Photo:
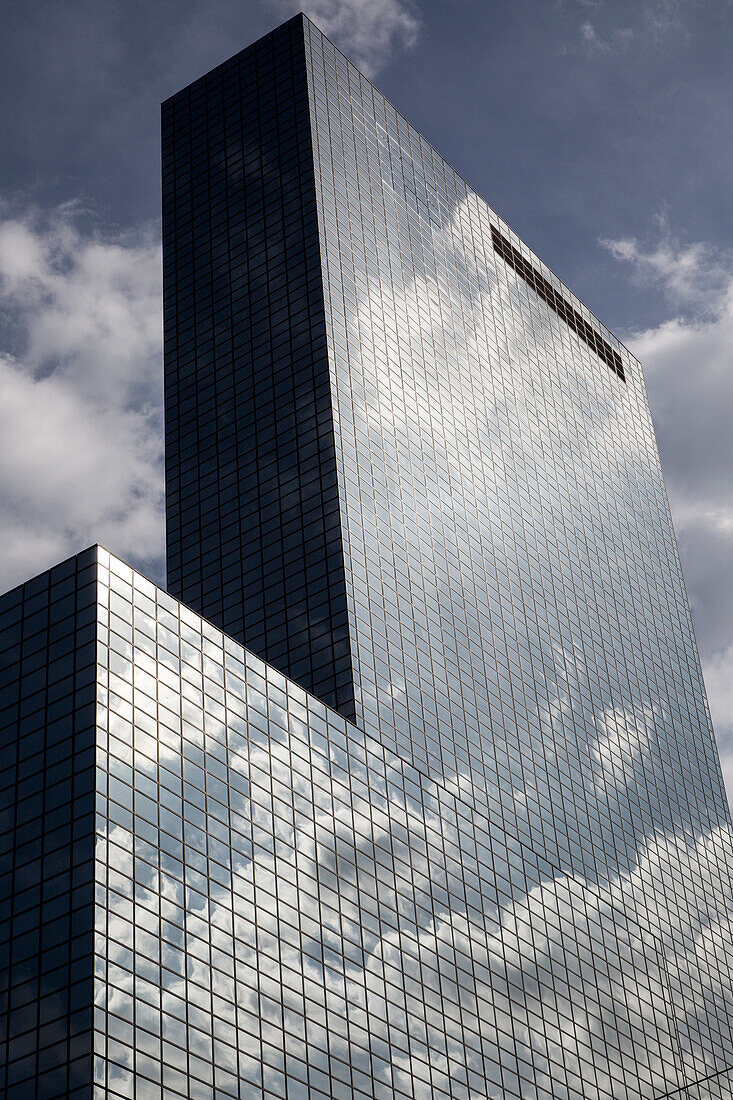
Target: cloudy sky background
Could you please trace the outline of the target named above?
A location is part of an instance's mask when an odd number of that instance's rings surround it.
[[[163,578],[161,319],[159,233],[159,102],[302,7],[373,78],[388,97],[546,262],[641,357],[645,370],[728,787],[733,792],[733,303],[733,143],[731,131],[733,1],[713,0],[453,0],[155,0],[6,0],[0,62],[0,394],[0,589],[5,589],[96,540],[159,580]]]

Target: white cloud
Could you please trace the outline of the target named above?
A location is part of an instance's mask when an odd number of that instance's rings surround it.
[[[420,25],[419,18],[410,0],[301,0],[269,0],[273,7],[285,18],[302,10],[367,76],[372,77],[385,65],[396,50],[414,46]]]
[[[689,0],[655,0],[642,8],[644,19],[649,37],[657,44],[663,43],[672,35],[686,35],[685,9],[690,7]]]
[[[656,326],[631,335],[627,342],[643,364],[688,586],[712,710],[730,793],[733,794],[733,527],[733,434],[730,423],[733,400],[733,258],[704,243],[681,244],[670,232],[666,214],[657,219],[657,235],[651,242],[641,243],[633,239],[603,242],[618,259],[632,264],[638,278],[663,289],[676,315]]]
[[[581,47],[586,53],[595,55],[604,54],[610,57],[633,46],[638,51],[668,52],[688,40],[689,11],[695,7],[696,0],[642,0],[634,5],[608,4],[601,0],[575,0],[575,10],[579,20],[579,34]],[[593,22],[587,17],[592,12]]]
[[[159,573],[163,548],[162,483],[160,248],[151,235],[102,232],[77,206],[65,205],[44,216],[34,210],[11,210],[7,205],[0,210],[0,387],[4,398],[0,406],[0,526],[2,530],[0,588],[4,590],[97,540]]]
[[[663,208],[654,220],[654,233],[651,240],[641,243],[633,238],[614,240],[605,239],[601,243],[619,260],[633,264],[639,278],[661,285],[675,307],[687,311],[694,310],[705,316],[718,316],[729,286],[733,269],[730,258],[720,254],[708,244],[701,242],[682,244],[672,233],[667,209]]]
[[[607,43],[600,38],[592,23],[586,21],[581,28],[581,37],[584,44],[589,50],[594,50],[599,49],[604,51],[609,48]]]
[[[600,34],[591,22],[587,21],[581,25],[581,40],[586,51],[594,53],[598,52],[607,53],[613,51],[620,51],[626,48],[635,36],[633,30],[628,27],[617,29],[605,37]]]
[[[721,759],[726,787],[729,794],[729,800],[733,806],[733,642],[727,648],[712,653],[705,662],[705,677],[713,721],[717,734],[721,752]]]

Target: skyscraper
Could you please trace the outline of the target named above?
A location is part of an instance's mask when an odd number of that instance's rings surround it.
[[[308,20],[300,15],[169,100],[163,107],[168,594],[96,547],[2,598],[8,880],[8,1096],[182,1098],[477,1098],[722,1100],[733,1095],[732,831],[639,364]]]

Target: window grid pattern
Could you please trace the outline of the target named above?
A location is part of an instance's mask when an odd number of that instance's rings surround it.
[[[18,673],[15,632],[21,619],[36,640],[39,593],[49,621],[67,621],[74,576],[76,639],[64,627],[62,652],[29,650],[28,697],[58,658],[76,670],[47,680],[45,708],[63,698],[67,779],[56,781],[57,758],[43,760],[45,788],[77,797],[94,758],[95,902],[90,906],[89,787],[66,807],[79,829],[81,869],[64,914],[74,959],[49,955],[70,1022],[32,1014],[36,931],[47,919],[20,876],[10,905],[26,1036],[11,1049],[15,1095],[59,1096],[67,1057],[89,1072],[89,1014],[93,1000],[93,1083],[64,1077],[75,1100],[427,1100],[731,1100],[732,834],[639,366],[604,328],[601,337],[623,359],[626,387],[493,247],[492,225],[523,255],[521,243],[310,23],[300,16],[166,105],[167,431],[171,585],[196,606],[192,611],[98,547],[7,599],[8,667]],[[13,691],[4,700],[20,762],[26,750]],[[54,716],[34,701],[28,713],[51,749]],[[51,859],[39,872],[55,877],[56,820],[41,822]],[[590,325],[597,321],[568,293],[572,309]],[[34,750],[28,774],[36,786],[41,764]],[[70,724],[69,699],[84,712]]]
[[[95,769],[94,748],[96,677],[95,627],[97,600],[95,554],[89,552],[59,565],[0,598],[0,880],[2,884],[0,938],[0,1094],[7,1100],[91,1100],[92,1054]]]
[[[174,594],[349,717],[354,717],[330,391],[302,31],[288,24],[163,104],[163,205],[166,433],[167,584]]]
[[[669,967],[662,941],[673,929],[645,929],[633,919],[639,883],[632,874],[606,887],[563,872],[501,832],[460,796],[339,716],[115,559],[100,551],[97,900],[97,1007],[95,1013],[98,1096],[170,1100],[195,1096],[364,1100],[395,1097],[478,1100],[533,1096],[540,1100],[659,1096],[684,1083]]]
[[[621,379],[626,380],[621,357],[601,336],[569,303],[563,296],[496,228],[492,225],[491,234],[495,250],[555,311]]]
[[[526,247],[331,43],[307,21],[311,105],[329,351],[331,356],[357,722],[417,766],[459,790],[469,803],[483,807],[497,834],[506,833],[571,873],[611,881],[651,862],[669,872],[645,871],[634,915],[643,924],[683,912],[699,923],[689,969],[672,978],[677,1013],[686,1074],[696,1080],[729,1064],[733,1045],[733,980],[718,926],[715,951],[704,951],[709,881],[720,875],[720,899],[730,893],[729,815],[646,397],[638,364],[605,328],[601,337],[621,356],[627,385],[600,366],[592,348],[495,251],[492,226],[518,250]],[[701,852],[699,869],[690,876],[687,843],[692,835]],[[597,320],[568,292],[573,310],[597,329]],[[533,256],[532,265],[549,282],[555,277]]]

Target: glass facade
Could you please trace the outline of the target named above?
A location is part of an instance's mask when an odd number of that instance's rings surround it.
[[[165,103],[163,111],[169,593],[97,547],[2,598],[4,825],[8,934],[3,941],[7,1097],[295,1100],[730,1100],[733,1096],[733,836],[639,364],[307,19],[299,16]]]
[[[301,28],[291,22],[219,69],[214,80],[204,78],[163,105],[163,209],[166,436],[167,581],[170,592],[352,719],[354,710],[334,438],[305,58]]]
[[[684,1100],[729,1098],[731,1082],[719,1063],[730,988],[725,955],[731,913],[726,888],[730,833],[658,839],[640,852],[634,869],[593,881],[562,871],[494,823],[454,785],[437,779],[340,715],[101,548],[94,548],[4,598],[0,610],[10,643],[4,673],[20,664],[21,691],[5,701],[4,746],[21,730],[14,756],[4,751],[18,815],[7,851],[14,852],[9,1043],[5,1094],[9,1097],[263,1098],[480,1097],[680,1097]],[[646,899],[646,878],[657,882],[661,902],[652,913]],[[696,1064],[707,1071],[705,1083],[682,1088]]]
[[[0,909],[0,1095],[8,1100],[59,1097],[87,1100],[91,1096],[93,1048],[95,765],[97,656],[96,649],[97,591],[96,553],[90,550],[0,597]]]

